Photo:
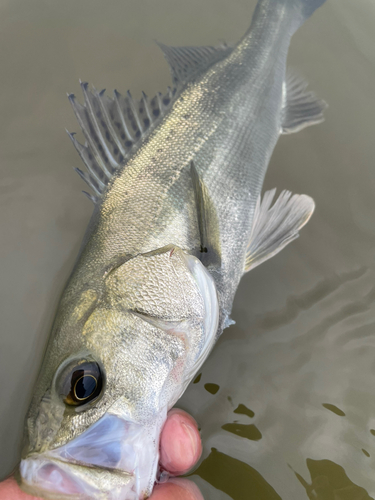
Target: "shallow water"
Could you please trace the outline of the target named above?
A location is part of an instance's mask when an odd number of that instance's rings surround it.
[[[237,323],[223,334],[197,380],[188,389],[178,405],[194,414],[202,430],[205,454],[191,478],[199,484],[206,500],[244,499],[271,500],[363,500],[375,497],[375,404],[374,391],[375,369],[375,202],[375,98],[375,6],[371,0],[329,0],[293,38],[289,63],[310,81],[310,87],[329,103],[325,123],[280,139],[268,170],[265,188],[275,187],[310,194],[316,201],[317,211],[298,239],[277,256],[245,276],[239,287],[232,314]],[[93,206],[80,192],[85,186],[71,168],[81,163],[63,129],[79,130],[65,94],[67,90],[80,95],[78,78],[94,83],[97,88],[131,90],[137,97],[142,89],[151,95],[170,84],[168,69],[154,39],[173,45],[215,44],[219,40],[236,41],[248,26],[255,0],[149,0],[145,1],[57,0],[3,0],[0,4],[0,133],[0,221],[1,399],[1,476],[8,474],[17,462],[23,420],[59,294],[72,266]]]

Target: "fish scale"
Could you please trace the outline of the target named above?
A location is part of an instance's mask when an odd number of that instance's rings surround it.
[[[28,441],[20,466],[20,486],[31,494],[48,498],[111,500],[141,500],[151,494],[157,475],[160,433],[169,409],[174,405],[207,357],[220,333],[232,323],[230,316],[234,295],[242,275],[271,257],[295,239],[312,214],[315,206],[311,197],[283,191],[273,205],[275,189],[259,197],[269,160],[280,133],[292,133],[323,120],[324,103],[307,90],[302,78],[286,74],[286,58],[291,36],[324,0],[259,0],[250,29],[235,47],[161,47],[169,63],[175,88],[149,99],[143,93],[139,101],[115,91],[113,99],[83,83],[84,105],[69,97],[86,141],[84,146],[69,134],[88,171],[76,170],[94,193],[86,193],[95,206],[74,269],[62,295],[26,422],[26,437]],[[86,376],[91,383],[80,392]]]

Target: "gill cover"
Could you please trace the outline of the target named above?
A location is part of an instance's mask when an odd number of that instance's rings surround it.
[[[215,284],[213,278],[199,259],[186,253],[180,247],[169,245],[163,248],[131,259],[110,273],[107,279],[108,287],[111,291],[112,304],[124,308],[147,323],[182,340],[186,351],[183,376],[184,388],[207,356],[214,343],[219,319],[219,307]]]

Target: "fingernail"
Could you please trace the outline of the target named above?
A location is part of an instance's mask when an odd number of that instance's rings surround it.
[[[189,438],[192,448],[192,454],[194,458],[195,456],[198,448],[197,437],[197,430],[193,428],[190,424],[186,422],[182,422],[182,426],[183,426],[185,431]]]

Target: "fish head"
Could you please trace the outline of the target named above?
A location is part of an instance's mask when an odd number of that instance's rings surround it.
[[[156,477],[159,454],[159,438],[168,410],[181,395],[212,347],[218,326],[219,306],[213,278],[197,258],[190,256],[177,247],[166,247],[157,251],[128,258],[104,272],[100,284],[89,279],[84,287],[68,286],[62,297],[41,371],[26,420],[25,445],[19,471],[20,485],[27,493],[48,498],[126,500],[145,498],[151,493]]]

